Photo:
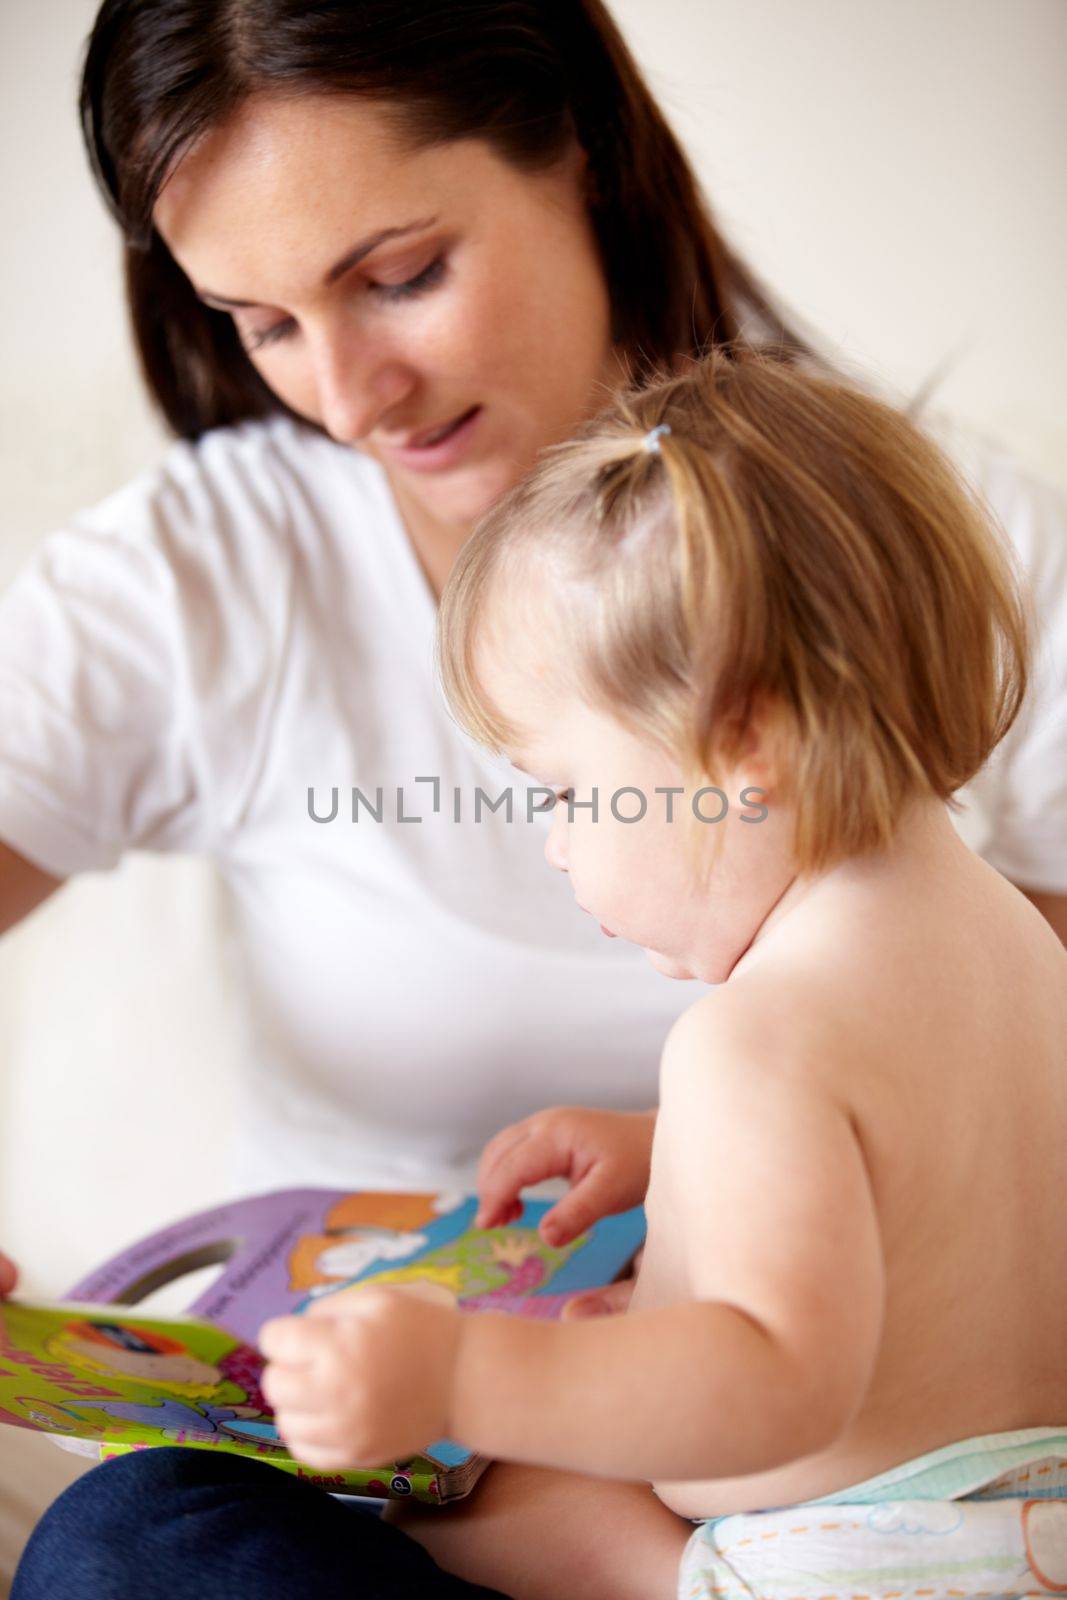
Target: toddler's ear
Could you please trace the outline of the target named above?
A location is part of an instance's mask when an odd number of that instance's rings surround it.
[[[773,696],[765,695],[758,698],[750,715],[731,741],[728,761],[708,764],[718,769],[718,777],[708,776],[706,782],[725,788],[731,794],[739,793],[743,787],[763,789],[766,799],[776,795],[783,775],[790,770],[792,739],[784,712]]]

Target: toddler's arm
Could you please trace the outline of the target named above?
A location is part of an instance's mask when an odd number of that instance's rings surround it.
[[[450,1420],[457,1434],[490,1455],[597,1473],[654,1479],[704,1479],[761,1471],[829,1445],[855,1414],[868,1388],[881,1337],[884,1285],[880,1232],[867,1170],[848,1108],[822,1085],[833,1079],[802,1051],[756,1027],[722,1020],[730,1011],[709,999],[676,1025],[665,1053],[649,1209],[650,1249],[679,1258],[688,1295],[682,1304],[556,1327],[489,1316],[464,1323],[457,1355]]]
[[[307,1317],[272,1324],[263,1345],[276,1364],[268,1377],[281,1428],[297,1455],[324,1468],[409,1454],[431,1438],[450,1436],[491,1457],[636,1480],[723,1478],[764,1470],[828,1446],[855,1414],[866,1392],[880,1341],[884,1284],[878,1224],[864,1161],[848,1109],[820,1086],[813,1065],[708,1033],[700,1005],[674,1031],[664,1058],[664,1092],[657,1130],[649,1229],[680,1263],[685,1297],[665,1308],[556,1325],[486,1313],[467,1315],[373,1287],[319,1302]]]

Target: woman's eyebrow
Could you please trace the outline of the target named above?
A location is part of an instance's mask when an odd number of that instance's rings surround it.
[[[361,260],[384,243],[434,226],[439,219],[435,216],[416,220],[406,224],[381,229],[367,236],[348,251],[328,269],[322,280],[322,287],[329,287]],[[207,289],[197,289],[196,293],[202,301],[223,309],[250,308],[259,303],[218,294]]]

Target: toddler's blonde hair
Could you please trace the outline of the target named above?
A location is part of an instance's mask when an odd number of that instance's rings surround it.
[[[811,872],[888,845],[904,804],[916,796],[950,797],[978,771],[1018,714],[1027,677],[1028,617],[1008,556],[987,515],[930,439],[896,410],[832,376],[762,356],[716,354],[675,375],[620,396],[571,440],[549,451],[531,474],[493,508],[464,547],[442,598],[438,658],[446,693],[459,722],[478,740],[500,750],[520,737],[487,695],[477,672],[478,650],[503,594],[553,595],[552,640],[563,641],[569,688],[706,777],[739,760],[754,715],[772,730],[781,782],[776,792],[795,806],[797,867]],[[662,423],[670,428],[648,448],[648,434]]]

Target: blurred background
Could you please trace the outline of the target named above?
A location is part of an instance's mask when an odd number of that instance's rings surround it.
[[[1021,460],[1067,486],[1067,4],[1053,0],[707,0],[613,0],[613,9],[697,165],[729,238],[831,353],[907,395],[934,380],[937,409],[1007,443]],[[25,1291],[55,1297],[90,1266],[150,1228],[225,1197],[218,1152],[233,1114],[243,1028],[217,886],[204,863],[140,857],[69,886],[0,946],[0,1244],[22,1264]],[[166,442],[141,393],[124,326],[117,237],[90,182],[79,139],[74,101],[81,50],[95,10],[93,0],[4,0],[0,13],[0,211],[5,241],[0,268],[0,584],[9,580],[40,536],[156,460]],[[43,1440],[0,1428],[0,1595],[33,1520],[78,1466]]]

